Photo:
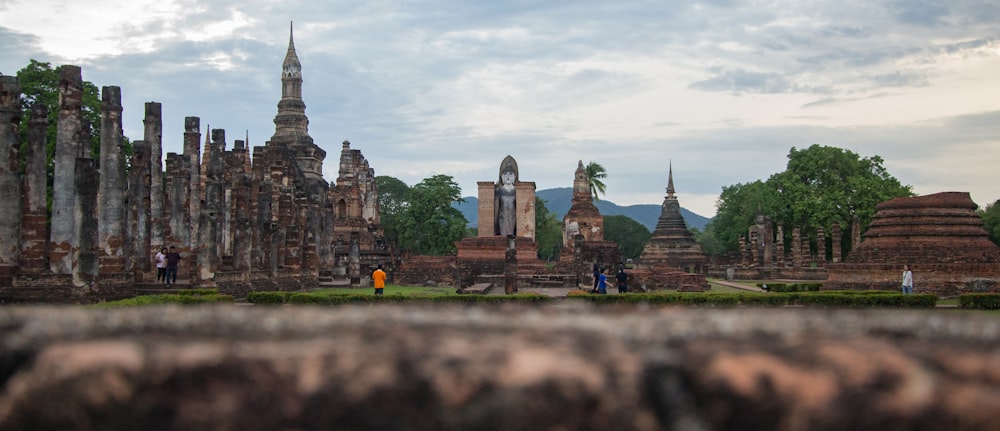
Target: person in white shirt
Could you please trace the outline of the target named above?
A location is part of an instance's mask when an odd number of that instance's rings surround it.
[[[157,271],[157,283],[165,281],[166,277],[166,271],[167,259],[166,261],[167,248],[163,247],[155,256],[156,265]]]
[[[913,294],[913,277],[908,265],[904,265],[902,277],[902,290],[903,294]]]

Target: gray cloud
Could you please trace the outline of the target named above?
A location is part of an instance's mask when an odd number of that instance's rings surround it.
[[[950,11],[948,6],[950,2],[945,2],[934,0],[899,0],[888,3],[888,8],[899,22],[915,25],[928,26],[933,26],[942,24],[949,15]]]
[[[736,94],[747,93],[763,93],[767,94],[786,93],[821,93],[826,91],[822,89],[800,85],[789,81],[783,76],[776,73],[758,72],[743,70],[724,70],[719,72],[713,77],[706,80],[695,82],[689,85],[689,88],[707,91],[724,91]]]

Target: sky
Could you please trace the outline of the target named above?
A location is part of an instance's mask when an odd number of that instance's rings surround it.
[[[535,181],[537,189],[571,187],[577,161],[600,163],[607,171],[605,198],[620,205],[662,203],[671,165],[680,205],[703,216],[713,217],[722,187],[765,179],[786,169],[788,150],[817,144],[848,149],[863,157],[881,156],[889,173],[921,195],[947,191],[967,191],[981,207],[1000,199],[997,168],[1000,164],[1000,2],[993,0],[680,1],[502,1],[430,0],[426,1],[168,0],[0,0],[0,73],[13,75],[31,60],[82,66],[84,81],[122,87],[124,134],[141,140],[145,101],[162,102],[164,152],[181,152],[184,116],[200,116],[202,127],[226,129],[228,146],[247,135],[251,146],[263,145],[273,134],[281,71],[292,21],[311,136],[327,152],[324,175],[335,181],[342,141],[362,151],[377,175],[391,175],[411,185],[435,174],[452,175],[466,197],[477,194],[477,181],[497,181],[499,164],[507,154],[517,159],[521,181]]]

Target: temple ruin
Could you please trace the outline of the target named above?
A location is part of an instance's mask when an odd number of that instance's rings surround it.
[[[262,146],[249,147],[248,140],[235,140],[229,149],[225,129],[207,130],[202,151],[200,118],[185,117],[182,154],[168,153],[163,166],[161,104],[146,103],[143,139],[135,140],[127,174],[123,150],[121,90],[115,86],[102,87],[101,148],[99,160],[90,159],[82,124],[82,70],[77,66],[61,66],[51,215],[46,212],[45,120],[47,108],[37,102],[30,110],[31,119],[24,167],[19,163],[17,125],[22,115],[19,88],[15,77],[0,76],[0,154],[6,162],[0,165],[0,195],[7,203],[0,217],[0,302],[89,302],[133,296],[143,288],[154,288],[151,256],[162,247],[175,246],[182,257],[177,284],[187,287],[214,287],[240,297],[253,290],[289,290],[328,284],[360,284],[375,264],[392,264],[379,221],[374,172],[360,151],[343,142],[338,178],[332,187],[321,175],[326,152],[310,138],[302,93],[302,70],[291,31],[281,76],[282,89],[273,136]]]
[[[982,220],[976,212],[977,207],[967,192],[943,192],[924,196],[899,198],[880,203],[876,208],[876,213],[860,244],[850,252],[845,262],[827,265],[829,277],[823,289],[869,289],[900,290],[902,265],[909,265],[914,273],[914,290],[919,293],[930,293],[947,296],[976,292],[994,292],[1000,289],[1000,247],[990,241]]]
[[[649,290],[669,288],[685,291],[702,291],[710,288],[702,270],[706,259],[700,244],[696,242],[680,211],[680,206],[674,185],[671,164],[668,168],[668,179],[665,198],[661,206],[661,213],[650,239],[646,244],[632,273],[637,283]]]

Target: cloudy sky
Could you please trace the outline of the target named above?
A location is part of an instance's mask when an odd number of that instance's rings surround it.
[[[392,175],[411,185],[434,174],[453,175],[467,197],[476,194],[476,181],[495,181],[500,161],[509,153],[518,161],[522,181],[535,181],[539,189],[571,186],[577,160],[600,162],[608,171],[606,198],[619,204],[662,203],[670,162],[681,205],[697,213],[712,217],[721,187],[768,177],[785,169],[789,149],[819,144],[849,149],[864,157],[881,155],[890,173],[920,194],[967,190],[981,207],[1000,199],[997,168],[1000,164],[1000,4],[994,0],[680,1],[438,1],[153,0],[0,0],[0,73],[11,75],[34,59],[54,64],[80,64],[85,81],[122,87],[125,135],[141,140],[144,101],[163,103],[165,151],[181,152],[184,116],[201,116],[202,125],[226,129],[229,144],[248,133],[251,145],[262,145],[271,136],[280,90],[280,67],[288,42],[289,21],[294,21],[295,45],[302,64],[310,135],[328,152],[325,175],[334,180],[342,140],[363,151],[378,175]]]

